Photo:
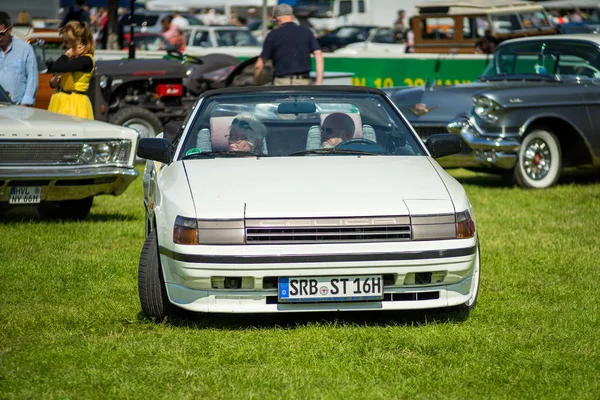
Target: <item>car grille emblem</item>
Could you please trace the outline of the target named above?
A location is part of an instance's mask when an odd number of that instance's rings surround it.
[[[434,110],[439,107],[438,106],[427,108],[426,104],[424,103],[418,103],[413,107],[409,107],[410,111],[417,116],[421,116]]]

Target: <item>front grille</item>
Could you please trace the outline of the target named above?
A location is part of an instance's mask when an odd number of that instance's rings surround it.
[[[15,142],[9,143],[0,143],[0,164],[36,165],[75,164],[77,161],[82,148],[82,143],[63,143],[51,142],[45,143],[39,142],[35,143]]]
[[[411,229],[408,217],[377,217],[375,218],[343,218],[339,219],[333,218],[311,219],[273,220],[246,220],[246,244],[279,244],[322,243],[407,241],[411,239]]]
[[[33,166],[42,165],[62,166],[73,165],[84,165],[79,159],[84,144],[89,143],[91,144],[100,142],[83,142],[78,141],[72,142],[58,141],[54,142],[50,141],[13,141],[9,142],[0,142],[0,165],[21,165],[25,166],[29,165]],[[116,148],[112,163],[123,164],[127,164],[131,148],[131,141],[118,141],[112,140],[101,143],[111,143]]]
[[[449,133],[447,130],[445,125],[435,126],[417,126],[413,125],[414,128],[422,140],[426,140],[429,137],[433,135],[440,134],[444,134]]]

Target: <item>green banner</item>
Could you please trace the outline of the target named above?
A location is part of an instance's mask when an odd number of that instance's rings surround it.
[[[353,85],[381,88],[397,86],[415,86],[424,85],[427,81],[435,80],[438,85],[449,85],[472,82],[480,76],[488,62],[485,57],[474,58],[442,57],[434,55],[424,55],[423,57],[383,58],[353,58],[327,57],[325,61],[325,71],[350,72],[354,73]]]

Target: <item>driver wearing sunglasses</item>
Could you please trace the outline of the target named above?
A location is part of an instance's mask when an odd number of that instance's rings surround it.
[[[266,135],[266,127],[251,114],[245,113],[237,116],[233,119],[229,128],[229,134],[226,136],[228,141],[229,151],[254,152],[260,152],[259,147]]]
[[[3,53],[0,59],[0,84],[10,95],[11,99],[15,104],[23,106],[31,106],[35,103],[35,99],[38,88],[38,72],[37,63],[34,51],[31,45],[20,39],[12,36],[12,27],[10,16],[5,12],[0,12],[0,49]]]
[[[352,138],[355,130],[355,124],[351,117],[343,113],[332,113],[325,118],[321,127],[321,144],[322,148],[332,148],[343,142]]]

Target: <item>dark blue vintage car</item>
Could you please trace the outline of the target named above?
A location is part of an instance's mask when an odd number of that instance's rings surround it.
[[[425,87],[405,89],[390,93],[395,103],[407,117],[422,138],[448,130],[461,136],[472,152],[462,158],[462,166],[504,174],[521,187],[546,188],[556,183],[563,168],[588,164],[600,166],[600,36],[591,34],[575,35],[554,35],[515,39],[504,42],[499,46],[492,60],[476,83],[447,87]]]

